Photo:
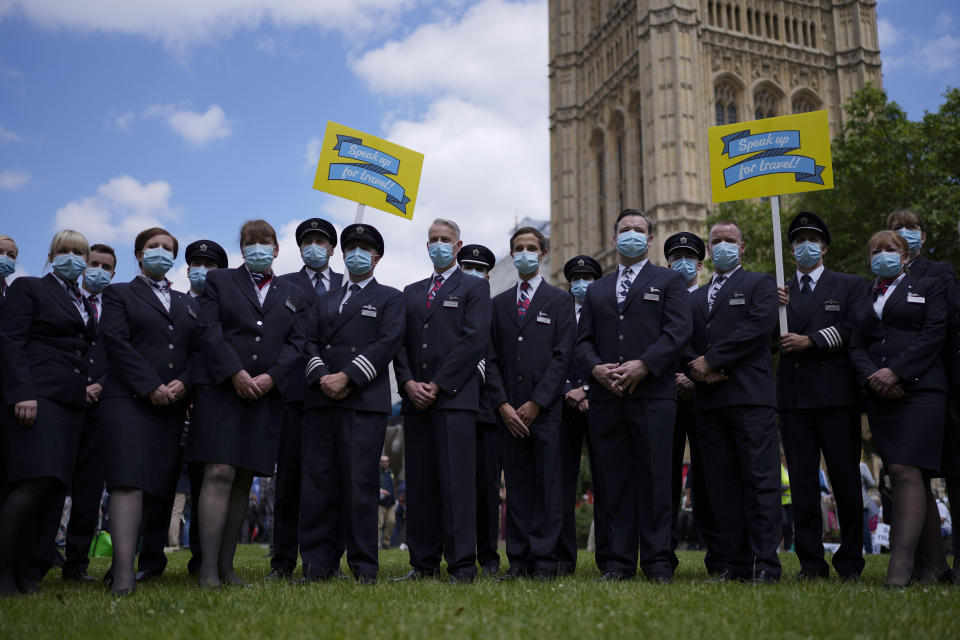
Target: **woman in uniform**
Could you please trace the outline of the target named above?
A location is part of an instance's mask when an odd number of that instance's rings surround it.
[[[113,594],[131,593],[135,586],[134,562],[142,519],[144,492],[163,500],[178,469],[179,441],[188,404],[188,394],[192,381],[188,363],[193,341],[197,312],[184,302],[185,294],[172,290],[166,276],[178,253],[178,240],[163,228],[154,227],[137,234],[133,248],[141,271],[131,282],[111,285],[105,290],[102,326],[109,368],[101,397],[100,414],[106,441],[106,486],[111,493],[110,512],[113,552]]]
[[[200,297],[199,327],[201,363],[197,368],[197,388],[186,459],[205,464],[199,507],[200,541],[204,550],[199,583],[201,588],[216,588],[222,583],[243,584],[232,565],[253,476],[272,476],[276,464],[283,399],[292,367],[302,367],[303,327],[310,304],[296,285],[273,275],[272,263],[279,250],[275,231],[265,220],[250,220],[241,227],[240,240],[244,264],[235,269],[218,269],[207,273],[204,295]]]
[[[32,549],[41,532],[39,526],[65,487],[69,489],[83,425],[86,396],[86,353],[95,330],[90,311],[78,287],[77,278],[84,272],[89,255],[88,241],[77,231],[65,230],[54,235],[47,259],[53,271],[42,278],[22,277],[14,281],[7,292],[0,321],[0,358],[3,370],[3,406],[0,410],[0,418],[8,493],[0,506],[0,594],[36,591],[25,571],[34,554],[22,552],[26,548]]]
[[[872,270],[877,277],[873,284],[873,294],[864,298],[850,344],[850,357],[866,394],[866,407],[872,435],[892,482],[893,496],[893,518],[891,534],[891,555],[885,584],[889,587],[904,587],[911,581],[915,553],[918,549],[925,559],[922,582],[934,581],[948,574],[945,556],[940,539],[939,515],[930,487],[930,478],[940,467],[946,407],[947,381],[941,354],[947,323],[947,303],[944,283],[938,279],[912,277],[903,270],[910,256],[908,242],[893,230],[874,233],[867,245]]]

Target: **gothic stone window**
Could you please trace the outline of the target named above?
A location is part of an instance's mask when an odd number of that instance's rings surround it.
[[[731,124],[739,121],[737,111],[737,105],[739,93],[736,87],[729,81],[723,81],[716,86],[715,91],[715,101],[716,125]]]
[[[764,88],[757,91],[754,96],[755,115],[755,119],[760,119],[772,117],[777,115],[776,111],[777,99],[770,90]]]
[[[794,98],[792,105],[792,109],[793,113],[805,113],[817,110],[819,105],[811,96],[803,94]]]

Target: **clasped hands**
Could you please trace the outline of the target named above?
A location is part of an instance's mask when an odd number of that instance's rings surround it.
[[[708,384],[714,384],[728,380],[728,376],[713,368],[707,361],[704,356],[701,356],[689,362],[690,370],[690,378],[696,381]]]
[[[587,392],[581,387],[579,386],[574,388],[565,394],[564,399],[565,403],[571,408],[583,413],[587,412],[589,408],[589,401],[587,397]]]
[[[412,380],[408,380],[404,386],[407,396],[411,401],[417,410],[424,410],[431,406],[436,400],[439,390],[439,386],[434,382],[419,382]]]
[[[175,379],[166,384],[162,384],[147,394],[147,399],[155,406],[167,406],[175,403],[179,401],[186,395],[187,389],[185,385],[179,380]]]
[[[260,398],[267,394],[274,388],[274,382],[269,374],[264,373],[252,378],[246,370],[240,370],[233,374],[231,378],[233,385],[238,396],[247,400],[255,400]]]
[[[522,438],[530,435],[530,427],[539,414],[542,407],[531,399],[521,405],[519,408],[515,409],[507,402],[502,403],[498,408],[499,413],[511,435],[516,438]]]
[[[905,394],[898,375],[888,368],[883,368],[876,371],[866,379],[872,391],[883,398],[892,399],[902,399]]]
[[[632,394],[640,382],[651,372],[642,360],[631,360],[620,364],[606,363],[595,365],[592,371],[593,377],[604,387],[617,396],[623,396],[624,392]]]

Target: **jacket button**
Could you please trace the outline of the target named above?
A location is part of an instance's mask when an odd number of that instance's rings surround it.
[[[886,341],[884,337],[881,341],[881,344],[885,344],[885,340]]]
[[[424,329],[428,329],[429,326],[428,323],[425,323],[423,326]]]
[[[90,364],[94,364],[94,359],[92,358],[90,358],[89,361]]]
[[[622,341],[624,338],[625,337],[621,334],[617,337],[619,338],[617,339]]]
[[[257,354],[253,354],[255,355],[252,355],[252,360],[256,360],[258,359],[258,355]]]
[[[422,369],[426,370],[428,366],[427,362],[422,364]]]
[[[262,326],[263,322],[259,320],[257,322],[256,320],[256,324],[259,326]]]
[[[428,346],[428,344],[427,343],[423,343],[422,346],[422,348],[426,349]]]
[[[355,347],[351,347],[350,350],[351,353],[355,353],[356,352],[356,348]]]
[[[706,323],[706,328],[710,329],[709,328],[711,327],[711,323],[707,322],[709,323]]]
[[[522,381],[523,379],[523,377],[522,376],[518,376],[518,381]]]
[[[259,336],[257,336],[254,338],[256,343],[261,341],[261,337]]]
[[[328,350],[331,349],[331,345],[327,344],[329,345],[326,345],[326,349]]]
[[[624,316],[623,315],[619,315],[619,320],[624,320]]]
[[[522,342],[523,340],[523,336],[518,336],[518,342]]]
[[[89,377],[87,378],[88,382],[92,383],[92,379],[93,378]]]
[[[882,358],[881,356],[881,361],[885,362],[886,361],[886,357],[884,355]]]
[[[90,344],[92,345],[90,346],[94,346],[96,345],[96,341],[94,340],[92,340]]]
[[[795,369],[799,369],[800,368],[800,364],[798,363],[794,363],[794,367]]]
[[[517,359],[517,361],[521,361],[522,360],[522,356],[521,355],[517,355],[516,361]]]
[[[78,369],[74,369],[74,373],[76,374],[80,374],[80,370]]]
[[[172,325],[168,325],[168,329],[172,331],[173,329],[174,331],[174,325],[170,324]]]
[[[168,363],[168,367],[169,369],[173,369],[174,368],[174,364],[172,363]]]

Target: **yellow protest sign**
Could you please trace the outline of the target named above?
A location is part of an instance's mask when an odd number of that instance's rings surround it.
[[[710,167],[713,203],[833,188],[833,179],[828,118],[826,110],[711,127],[709,129],[709,141]]]
[[[414,212],[424,155],[388,141],[336,123],[328,121],[313,188],[357,202],[411,220]]]

